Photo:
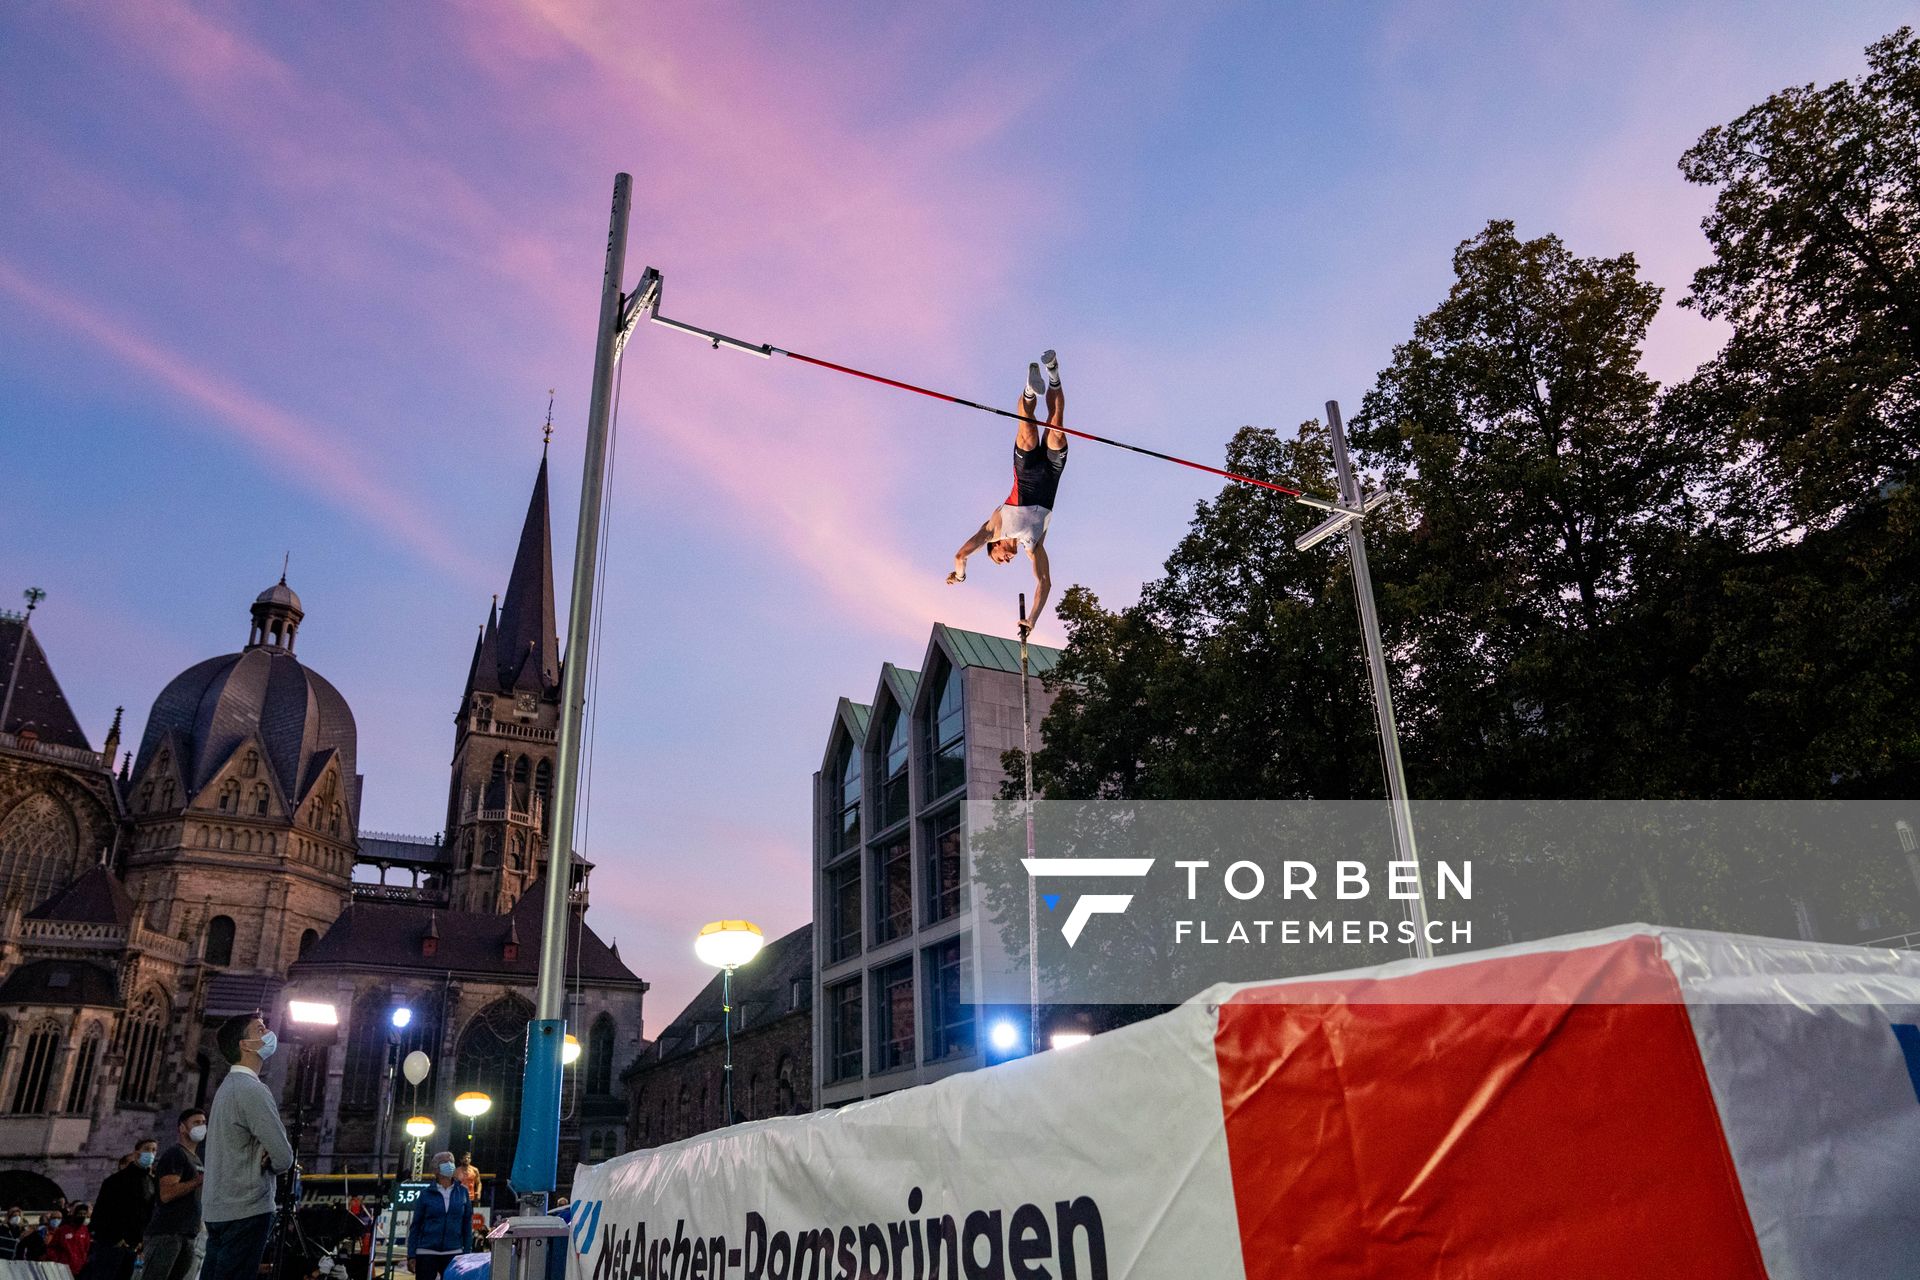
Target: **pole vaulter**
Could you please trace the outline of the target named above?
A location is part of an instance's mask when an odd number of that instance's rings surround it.
[[[616,174],[599,315],[571,589],[552,810],[552,838],[547,869],[535,1018],[529,1025],[518,1145],[510,1177],[521,1194],[522,1216],[495,1230],[507,1265],[495,1280],[539,1275],[548,1241],[564,1231],[558,1220],[543,1217],[556,1182],[564,1036],[565,941],[569,927],[573,837],[579,810],[581,751],[595,578],[599,565],[610,430],[619,361],[640,320],[699,337],[716,349],[726,347],[768,359],[777,356],[1001,417],[1032,423],[1020,413],[766,343],[751,343],[661,315],[662,273],[646,267],[631,294],[623,286],[632,184],[630,174]],[[1328,402],[1328,421],[1341,491],[1336,499],[1074,428],[1058,427],[1065,435],[1167,462],[1283,495],[1295,502],[1328,512],[1330,517],[1295,541],[1302,550],[1336,534],[1346,534],[1377,717],[1398,858],[1417,863],[1396,730],[1362,533],[1363,521],[1388,495],[1365,493],[1350,463],[1337,403]],[[1416,919],[1416,953],[1427,956],[1424,890],[1409,905]]]

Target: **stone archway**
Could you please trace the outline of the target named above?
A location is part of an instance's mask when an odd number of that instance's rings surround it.
[[[453,1075],[455,1095],[475,1089],[492,1097],[492,1108],[474,1123],[473,1155],[476,1166],[485,1174],[506,1178],[513,1160],[518,1133],[527,1028],[535,1013],[532,1005],[522,997],[508,994],[485,1007],[468,1022],[457,1042]],[[456,1115],[447,1145],[457,1153],[466,1148],[466,1121]]]

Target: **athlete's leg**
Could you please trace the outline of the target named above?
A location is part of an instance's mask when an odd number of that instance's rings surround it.
[[[1057,429],[1064,425],[1064,393],[1058,378],[1057,363],[1049,359],[1047,367],[1050,375],[1046,398],[1048,432],[1046,442],[1048,448],[1057,450],[1066,447],[1067,437]],[[1051,358],[1054,353],[1049,350],[1043,359]]]
[[[1045,387],[1045,381],[1038,364],[1029,365],[1028,377],[1016,409],[1020,419],[1015,445],[1021,451],[1029,451],[1039,446],[1040,438],[1036,417],[1038,400]]]

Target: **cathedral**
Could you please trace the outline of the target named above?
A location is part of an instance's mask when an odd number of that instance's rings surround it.
[[[50,1189],[85,1199],[141,1138],[168,1139],[179,1108],[208,1103],[226,1069],[212,1038],[220,1020],[260,1009],[286,1044],[266,1072],[309,1172],[369,1172],[407,1146],[399,1126],[416,1113],[436,1122],[434,1144],[468,1149],[489,1175],[510,1166],[518,1122],[522,1044],[537,976],[563,661],[556,630],[546,458],[542,458],[507,585],[478,637],[455,716],[445,828],[432,838],[362,831],[355,717],[343,692],[296,656],[305,610],[284,576],[251,602],[244,649],[195,663],[156,696],[136,747],[122,755],[119,713],[97,752],[75,717],[26,615],[0,614],[0,678],[8,689],[0,722],[0,1185],[0,1200],[38,1202]],[[592,865],[574,859],[566,952],[569,1048],[560,1169],[627,1148],[619,1073],[640,1052],[645,985],[585,921]],[[301,1030],[286,1015],[290,1001],[334,1007],[338,1026]],[[430,1057],[429,1075],[415,1088],[397,1077],[394,1066],[417,1048]],[[452,1099],[468,1090],[488,1094],[492,1110],[473,1121],[453,1114]]]

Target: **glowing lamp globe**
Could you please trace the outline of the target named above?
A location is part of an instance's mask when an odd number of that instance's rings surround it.
[[[759,927],[746,920],[723,920],[710,923],[702,928],[695,942],[696,955],[705,963],[716,968],[731,969],[748,963],[765,945],[764,934]]]
[[[484,1115],[491,1108],[493,1101],[485,1092],[469,1091],[460,1094],[453,1100],[453,1106],[456,1112],[470,1119]]]
[[[995,1050],[1002,1052],[1009,1052],[1018,1046],[1020,1039],[1018,1030],[1011,1021],[1001,1020],[992,1024],[989,1033],[990,1043]]]
[[[569,1032],[564,1038],[562,1050],[562,1064],[568,1066],[574,1064],[581,1056],[582,1048],[577,1038]]]
[[[415,1115],[406,1121],[404,1127],[406,1134],[416,1139],[424,1139],[432,1135],[435,1129],[435,1122],[429,1117]]]

